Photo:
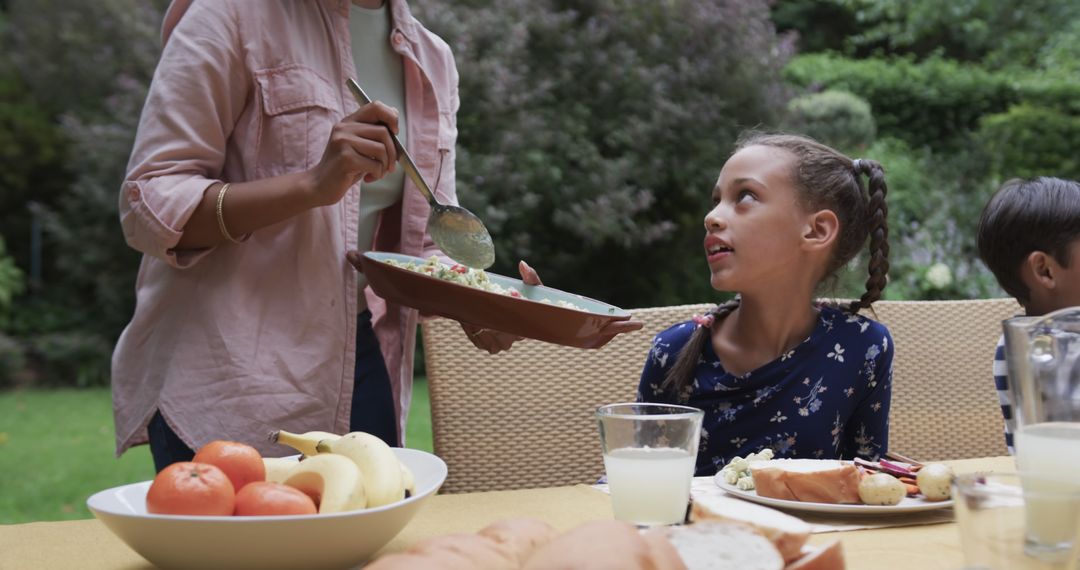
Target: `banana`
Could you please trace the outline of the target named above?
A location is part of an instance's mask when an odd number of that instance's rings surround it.
[[[283,444],[291,447],[299,451],[306,456],[312,456],[317,454],[316,447],[319,442],[325,439],[336,439],[341,437],[340,435],[322,431],[311,431],[300,434],[294,433],[282,430],[269,433],[270,441]]]
[[[291,459],[271,457],[263,458],[266,474],[265,480],[269,482],[283,483],[293,468],[298,465],[297,461]]]
[[[415,480],[413,473],[404,463],[400,463],[400,467],[402,474],[404,493],[404,498],[414,497],[416,493]]]
[[[368,506],[363,476],[355,463],[346,457],[330,454],[320,454],[308,458],[296,464],[283,482],[315,498],[319,508],[318,513],[331,513],[362,509]]]
[[[402,500],[405,491],[402,472],[399,461],[391,448],[376,436],[363,432],[352,432],[337,439],[320,441],[316,448],[320,454],[329,453],[345,456],[355,462],[363,475],[368,501],[368,507],[376,507]]]

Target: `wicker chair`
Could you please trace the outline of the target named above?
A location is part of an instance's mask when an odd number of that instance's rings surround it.
[[[531,341],[518,342],[512,350],[490,357],[475,350],[456,322],[437,318],[424,323],[422,330],[430,393],[435,452],[449,464],[449,475],[441,491],[455,493],[592,483],[604,472],[594,411],[599,405],[632,400],[652,337],[670,325],[711,308],[711,304],[635,309],[634,316],[646,324],[642,330],[618,336],[602,349],[584,350]],[[1001,420],[991,376],[993,349],[1001,329],[999,322],[1020,310],[1013,300],[1001,300],[876,303],[870,315],[885,323],[892,332],[896,348],[890,448],[920,459],[959,458],[1005,454]]]
[[[427,320],[422,327],[425,361],[429,384],[435,453],[446,461],[450,470],[442,492],[468,492],[593,483],[604,471],[594,410],[600,405],[633,400],[652,337],[667,326],[714,306],[706,304],[633,310],[634,317],[646,323],[642,330],[620,335],[600,349],[586,350],[528,340],[516,343],[513,349],[490,357],[476,350],[456,322],[444,319]]]
[[[1001,412],[993,382],[992,367],[995,345],[1002,332],[1001,321],[1022,312],[1020,307],[1012,298],[956,301],[881,301],[863,313],[888,326],[895,344],[893,390],[890,417],[890,450],[922,460],[937,460],[1006,455]]]

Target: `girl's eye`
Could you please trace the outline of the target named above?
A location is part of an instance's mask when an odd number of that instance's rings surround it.
[[[741,190],[737,195],[737,203],[740,203],[744,201],[749,198],[750,199],[756,200],[756,195],[752,192],[748,190]]]

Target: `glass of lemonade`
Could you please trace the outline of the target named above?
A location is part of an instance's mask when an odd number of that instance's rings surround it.
[[[686,514],[704,413],[700,409],[684,406],[647,403],[623,403],[603,406],[596,411],[605,466],[615,518],[642,526],[670,525],[683,522]]]
[[[1027,533],[1025,549],[1028,553],[1048,561],[1060,560],[1071,551],[1077,538],[1075,529],[1080,528],[1080,501],[1061,501],[1055,495],[1070,495],[1080,498],[1080,422],[1044,422],[1020,426],[1015,433],[1016,462],[1027,494]]]

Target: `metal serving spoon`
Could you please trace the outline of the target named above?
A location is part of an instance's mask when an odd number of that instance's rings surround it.
[[[427,229],[436,245],[450,258],[464,265],[479,269],[485,269],[491,266],[495,259],[494,246],[489,233],[480,218],[464,208],[440,203],[417,169],[411,157],[394,133],[389,132],[397,150],[398,160],[411,180],[427,199],[431,208]],[[348,78],[347,84],[357,101],[363,106],[372,102],[354,79]]]

